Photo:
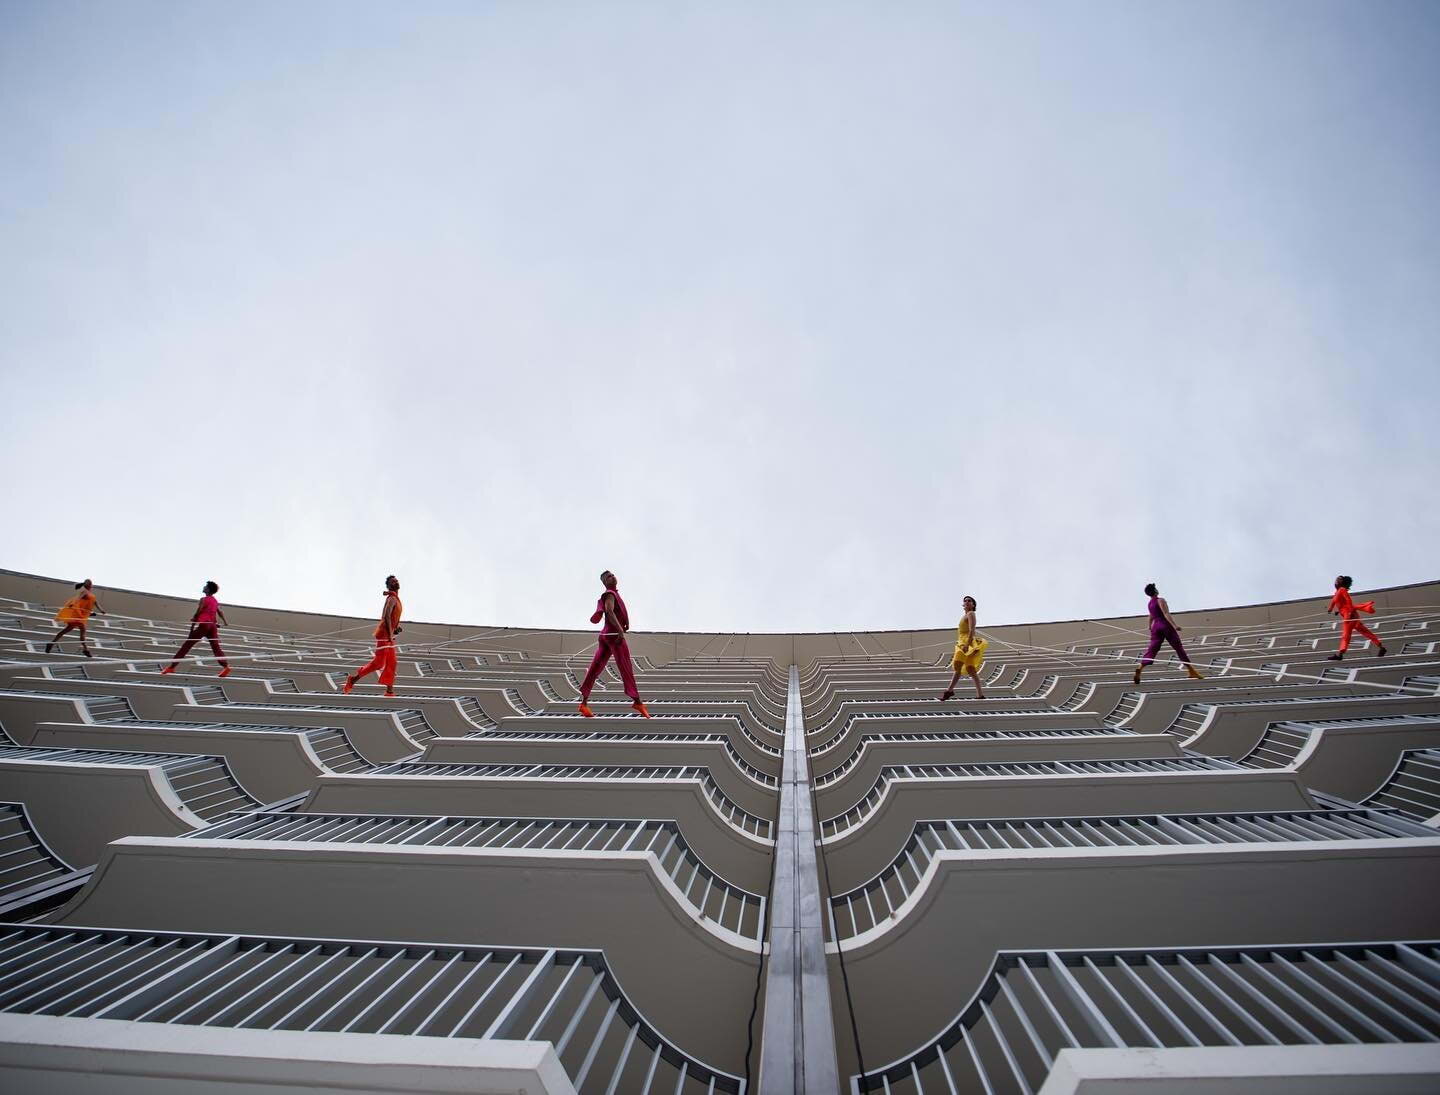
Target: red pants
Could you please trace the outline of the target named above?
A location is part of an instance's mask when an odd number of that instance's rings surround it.
[[[601,633],[597,649],[581,686],[582,699],[588,700],[595,682],[613,654],[623,683],[625,693],[633,702],[641,702],[628,647],[623,635]]]
[[[212,622],[193,624],[190,634],[172,660],[177,662],[186,656],[190,651],[202,638],[208,640],[210,648],[222,667],[229,666],[218,640],[218,625]]]
[[[394,639],[377,639],[373,659],[353,675],[356,682],[378,670],[378,681],[388,690],[393,689],[397,671],[397,654]]]
[[[1340,653],[1348,650],[1353,632],[1357,631],[1372,642],[1378,647],[1383,645],[1379,637],[1358,619],[1351,618],[1342,620],[1342,629],[1339,647]]]

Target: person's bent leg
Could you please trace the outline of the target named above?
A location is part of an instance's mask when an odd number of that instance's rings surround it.
[[[350,692],[354,685],[364,678],[372,673],[381,671],[385,665],[383,640],[377,640],[374,656],[364,666],[348,676],[342,689],[344,693]]]
[[[622,638],[616,645],[614,652],[615,663],[621,678],[625,694],[635,703],[640,703],[641,699],[635,677],[631,656],[626,641]]]
[[[46,644],[45,652],[49,653],[52,647],[60,642],[63,637],[77,626],[74,622],[66,624],[55,636],[51,641]]]
[[[580,690],[582,699],[587,702],[595,683],[608,662],[612,653],[608,637],[601,636],[589,667],[583,679]]]
[[[1171,630],[1165,637],[1176,652],[1190,677],[1196,679],[1203,679],[1203,676],[1193,664],[1190,659],[1177,632]]]
[[[398,668],[398,654],[396,645],[392,642],[386,644],[379,654],[383,655],[383,663],[378,676],[379,683],[384,686],[387,695],[393,695]]]
[[[983,691],[979,677],[977,668],[969,668],[967,671],[974,684],[977,698],[984,699]]]
[[[1378,647],[1383,645],[1381,639],[1370,629],[1362,622],[1358,620],[1352,621],[1354,631],[1358,633]]]
[[[209,645],[213,654],[220,664],[222,671],[221,676],[228,675],[229,671],[229,665],[223,650],[218,639],[218,631],[212,630],[207,637]]]
[[[616,645],[614,655],[617,668],[620,674],[626,695],[632,700],[632,708],[646,718],[651,718],[650,714],[639,693],[628,645],[622,637]]]
[[[1164,639],[1164,634],[1152,631],[1149,644],[1141,659],[1134,670],[1133,681],[1137,686],[1140,682],[1143,669],[1153,664]]]
[[[160,672],[164,674],[173,673],[181,660],[186,657],[203,636],[203,627],[197,624],[193,626],[187,638],[173,657],[169,665]]]

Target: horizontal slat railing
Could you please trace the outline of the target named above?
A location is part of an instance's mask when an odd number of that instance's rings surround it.
[[[688,845],[674,820],[592,819],[297,813],[257,811],[235,816],[184,836],[191,840],[247,840],[298,843],[340,843],[434,848],[525,849],[562,853],[651,852],[698,917],[746,938],[759,941],[765,930],[765,898],[730,883],[706,866]]]
[[[579,1091],[655,1093],[691,1090],[742,1093],[744,1080],[706,1066],[667,1040],[630,1004],[599,951],[347,941],[17,925],[0,927],[0,1012],[256,1029],[550,1041]]]
[[[1395,809],[1339,809],[1300,811],[995,819],[930,820],[918,822],[900,854],[874,878],[855,889],[831,898],[831,938],[850,938],[891,920],[917,886],[936,852],[1044,849],[1084,849],[1102,852],[1106,849],[1145,846],[1215,845],[1411,838],[1440,839],[1440,832],[1414,821]]]
[[[1001,953],[979,991],[951,1024],[911,1055],[851,1080],[852,1093],[883,1091],[898,1095],[966,1091],[1031,1095],[1040,1088],[1058,1053],[1064,1048],[1362,1044],[1440,1042],[1440,944],[1385,942],[1306,946],[1063,951]]]

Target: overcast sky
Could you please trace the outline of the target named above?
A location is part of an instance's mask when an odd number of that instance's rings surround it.
[[[225,601],[368,614],[394,571],[412,617],[460,622],[586,627],[602,567],[617,571],[637,629],[814,630],[952,625],[968,592],[988,623],[1136,612],[1152,578],[1179,609],[1326,593],[1339,569],[1363,588],[1436,577],[1440,530],[1440,4],[1390,2],[800,4],[28,2],[0,0],[0,567],[185,595],[213,576]]]

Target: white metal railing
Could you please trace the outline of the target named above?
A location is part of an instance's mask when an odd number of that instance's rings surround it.
[[[770,839],[771,822],[748,812],[731,800],[717,784],[708,767],[695,765],[649,766],[605,766],[550,764],[487,764],[431,762],[416,760],[403,760],[378,767],[372,775],[408,775],[500,779],[529,779],[553,781],[604,781],[619,780],[644,783],[698,782],[707,799],[730,824],[762,839]]]
[[[829,839],[858,825],[878,805],[890,783],[900,780],[932,780],[1043,777],[1163,774],[1183,772],[1221,772],[1241,770],[1239,765],[1223,759],[1197,756],[1176,758],[1016,762],[936,765],[932,764],[897,765],[883,767],[874,784],[863,800],[843,813],[820,822],[822,838]]]
[[[1103,727],[1099,728],[1069,728],[1013,731],[1001,730],[986,730],[946,732],[940,731],[866,735],[858,744],[849,759],[837,768],[813,780],[814,786],[818,788],[838,781],[860,761],[870,746],[885,743],[953,743],[969,741],[1021,741],[1042,739],[1133,735],[1132,731]]]
[[[852,1093],[1015,1092],[1030,1095],[1040,1087],[1062,1048],[1360,1044],[1440,1041],[1440,944],[1429,942],[1384,942],[1303,946],[1002,952],[974,998],[947,1027],[914,1053],[851,1080]]]
[[[185,835],[189,840],[246,840],[294,843],[341,843],[434,848],[529,849],[560,853],[651,852],[697,916],[745,938],[760,941],[765,931],[765,898],[734,885],[711,870],[688,845],[674,820],[594,819],[355,814],[259,811],[241,814]]]
[[[1151,814],[1031,818],[930,820],[917,822],[906,844],[886,868],[864,884],[831,898],[831,939],[842,939],[858,935],[890,920],[918,886],[937,852],[1043,849],[1104,849],[1143,846],[1211,845],[1411,838],[1440,838],[1440,833],[1392,809],[1336,809],[1192,814]]]
[[[466,946],[15,925],[0,927],[0,1012],[235,1028],[550,1041],[576,1088],[585,1092],[743,1092],[744,1080],[709,1067],[668,1041],[630,1004],[599,950]]]

